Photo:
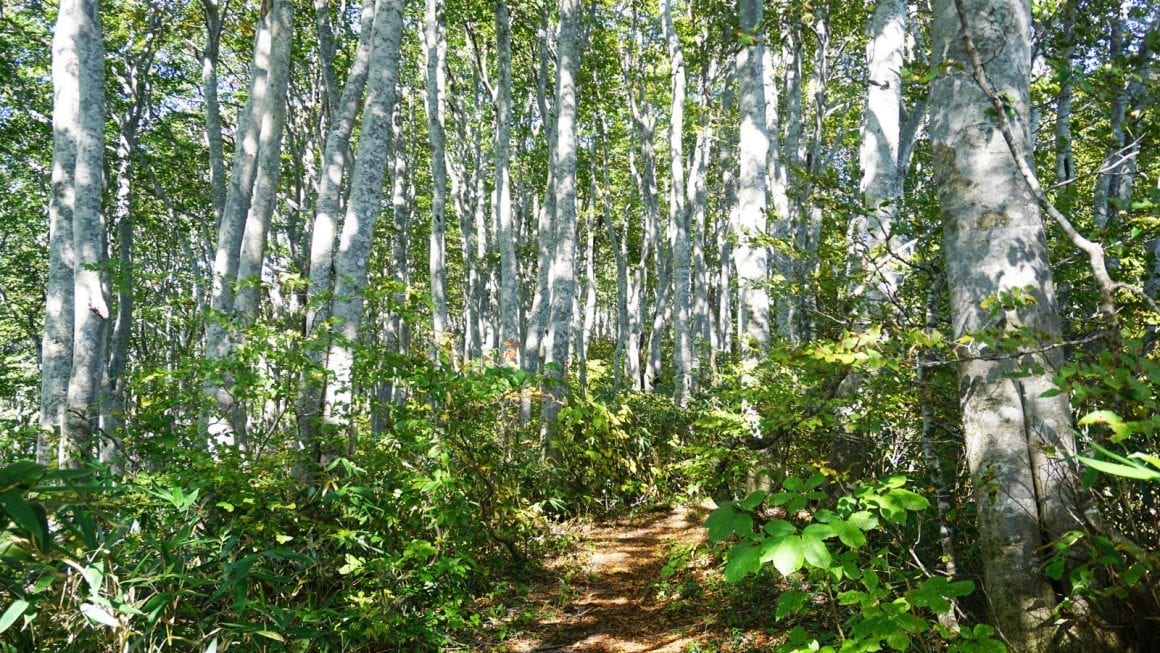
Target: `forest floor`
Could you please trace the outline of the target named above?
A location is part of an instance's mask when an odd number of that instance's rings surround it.
[[[533,581],[526,596],[502,618],[493,621],[488,633],[489,642],[477,642],[477,650],[518,653],[559,651],[576,652],[720,652],[765,650],[772,640],[769,634],[744,623],[756,619],[737,619],[738,611],[731,609],[717,565],[706,550],[703,523],[710,509],[703,505],[643,514],[604,523],[575,524],[568,528],[574,544],[547,564],[547,573]],[[751,604],[743,613],[764,613],[769,624],[773,609],[771,602],[765,611]]]

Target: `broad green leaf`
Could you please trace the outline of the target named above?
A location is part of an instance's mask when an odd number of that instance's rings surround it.
[[[760,559],[762,563],[771,561],[776,569],[784,576],[788,576],[796,572],[803,566],[805,558],[801,538],[795,534],[778,539],[768,540],[763,547],[763,552]]]
[[[834,529],[831,525],[822,523],[814,523],[806,526],[803,530],[803,534],[808,534],[813,537],[822,540],[828,539],[837,535]]]
[[[735,583],[752,573],[759,571],[761,566],[761,549],[757,544],[750,542],[743,542],[733,546],[727,554],[727,561],[723,573],[728,582]]]
[[[778,538],[798,533],[796,527],[787,521],[782,519],[775,519],[766,523],[763,529],[771,538]]]
[[[832,557],[827,547],[823,541],[814,535],[804,531],[801,537],[801,544],[805,559],[811,566],[822,569],[828,569],[832,561]]]
[[[858,548],[867,544],[867,539],[863,531],[851,522],[843,520],[835,520],[831,525],[842,543],[852,548]]]
[[[847,521],[865,532],[877,528],[878,522],[877,518],[869,511],[859,511],[850,515]]]
[[[775,619],[779,621],[790,615],[794,614],[801,610],[804,606],[809,596],[806,592],[794,589],[791,589],[783,592],[779,595],[777,608],[775,614]]]
[[[902,508],[909,511],[918,511],[926,509],[930,506],[929,500],[922,496],[912,491],[902,488],[898,488],[891,491],[889,495],[898,501]]]
[[[751,493],[744,499],[736,504],[744,510],[751,511],[763,501],[768,494],[760,489]]]
[[[14,624],[24,613],[30,605],[28,601],[21,599],[17,599],[10,605],[0,617],[0,633],[4,632]]]
[[[715,510],[708,518],[705,523],[710,540],[714,542],[720,542],[735,533],[744,538],[752,537],[754,533],[752,516],[746,513],[738,511],[732,503],[726,503]]]
[[[801,493],[805,488],[805,484],[801,479],[791,476],[784,479],[782,485],[787,491]]]
[[[886,642],[889,647],[897,651],[904,651],[908,650],[911,642],[909,635],[904,630],[893,630],[886,636]]]

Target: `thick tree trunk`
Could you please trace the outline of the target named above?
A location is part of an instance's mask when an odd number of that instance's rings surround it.
[[[935,3],[934,42],[940,68],[948,71],[932,85],[930,129],[935,179],[939,191],[954,338],[958,341],[978,333],[1027,329],[1047,344],[1059,338],[1053,282],[1040,213],[991,112],[991,103],[974,78],[963,35],[970,35],[998,95],[1004,98],[1014,123],[1017,151],[1030,153],[1029,100],[1031,14],[1029,4],[1021,0],[940,0]],[[1042,571],[1041,549],[1060,533],[1077,526],[1075,474],[1063,461],[1075,453],[1067,395],[1045,397],[1057,362],[1054,355],[1030,354],[1014,358],[978,345],[967,345],[959,369],[961,403],[967,459],[974,484],[987,591],[996,624],[1014,652],[1048,651],[1054,635],[1055,593]]]
[[[736,63],[739,88],[740,129],[739,134],[738,227],[735,259],[740,297],[738,316],[741,354],[744,360],[754,362],[768,345],[770,337],[769,300],[766,284],[768,273],[768,252],[760,240],[766,229],[766,172],[768,152],[768,138],[766,134],[763,59],[763,36],[756,32],[764,17],[760,0],[742,0],[740,7],[740,29],[750,37],[750,44],[738,50]]]
[[[49,229],[49,256],[45,300],[44,332],[41,347],[41,393],[39,411],[40,432],[37,442],[36,458],[40,464],[49,464],[57,455],[51,450],[58,445],[65,409],[73,355],[75,245],[73,235],[73,217],[76,195],[77,130],[80,120],[78,41],[83,27],[83,11],[79,0],[61,4],[53,40],[52,75],[54,88],[51,190],[48,205]]]

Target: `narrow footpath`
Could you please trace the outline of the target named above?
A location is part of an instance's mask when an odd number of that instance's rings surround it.
[[[755,650],[764,638],[759,634],[743,634],[723,626],[703,593],[690,597],[681,596],[683,584],[672,574],[674,570],[693,580],[692,587],[704,587],[707,575],[716,574],[703,554],[705,536],[702,524],[709,510],[683,507],[662,513],[639,515],[629,519],[589,526],[576,533],[577,546],[550,566],[556,573],[534,586],[520,617],[505,625],[504,641],[484,649],[516,653],[542,653],[558,651],[589,653],[719,651]]]

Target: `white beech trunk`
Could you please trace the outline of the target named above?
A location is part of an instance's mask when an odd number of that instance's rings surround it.
[[[100,402],[107,397],[107,379],[104,374],[106,331],[109,316],[107,272],[103,267],[106,260],[106,231],[102,210],[105,109],[104,82],[104,55],[97,0],[62,3],[59,20],[75,22],[75,27],[66,27],[65,31],[75,35],[75,50],[79,65],[77,71],[77,93],[76,154],[74,176],[73,236],[75,261],[73,271],[73,352],[58,461],[61,467],[76,466],[91,455],[92,437],[96,431]]]
[[[53,40],[52,77],[54,90],[51,189],[48,202],[49,234],[49,256],[45,297],[44,331],[41,348],[41,393],[39,411],[40,434],[37,441],[36,462],[47,464],[53,462],[57,454],[51,449],[58,444],[65,408],[73,355],[74,305],[74,258],[73,217],[75,201],[75,174],[77,151],[77,130],[80,120],[78,41],[83,25],[79,0],[61,4]]]
[[[453,349],[449,340],[449,319],[446,295],[446,249],[445,244],[447,185],[447,169],[444,139],[443,82],[443,65],[445,45],[443,39],[443,12],[440,0],[426,0],[424,17],[424,41],[426,68],[426,106],[429,142],[431,148],[432,166],[432,202],[429,244],[429,263],[430,291],[433,304],[433,358],[438,361],[440,352],[450,353]]]
[[[937,0],[933,32],[936,65],[947,72],[932,84],[930,130],[935,181],[939,195],[953,331],[956,341],[985,330],[1029,329],[1047,344],[1059,338],[1053,282],[1039,210],[997,126],[989,101],[973,77],[962,34],[969,33],[997,93],[1007,101],[1019,152],[1032,152],[1028,119],[1031,54],[1031,14],[1028,1],[1011,0]],[[959,374],[966,456],[973,482],[986,587],[994,620],[1013,652],[1047,651],[1055,633],[1053,610],[1057,597],[1042,570],[1041,550],[1062,532],[1078,526],[1074,472],[1062,461],[1075,453],[1067,395],[1043,396],[1053,385],[1051,379],[1058,355],[1030,354],[1015,359],[976,343],[964,346]],[[983,306],[1006,293],[1028,296],[1033,302],[1010,301],[996,312]]]
[[[226,199],[226,180],[217,74],[221,36],[223,27],[222,8],[217,0],[202,0],[206,30],[206,46],[202,53],[202,89],[206,126],[206,135],[209,158],[211,194],[215,218],[215,230],[220,227]]]
[[[738,50],[736,62],[739,91],[740,124],[739,145],[740,172],[738,179],[738,241],[735,258],[740,297],[738,316],[741,354],[746,361],[755,362],[763,349],[769,344],[770,331],[768,294],[765,286],[768,274],[768,258],[765,245],[753,242],[755,237],[764,236],[766,228],[766,172],[768,152],[768,138],[765,131],[765,102],[763,66],[763,43],[761,35],[754,32],[764,19],[760,0],[742,0],[740,7],[740,29],[750,37],[749,43]]]
[[[521,337],[518,316],[518,269],[513,234],[513,212],[511,190],[510,156],[509,151],[512,114],[511,28],[509,11],[506,0],[498,0],[496,8],[496,35],[498,47],[498,78],[496,92],[495,189],[495,218],[500,260],[499,304],[500,322],[499,342],[504,365],[519,365]]]
[[[552,237],[555,247],[552,274],[551,313],[545,338],[545,366],[549,395],[544,402],[542,416],[546,424],[554,421],[562,405],[571,341],[571,316],[575,286],[575,249],[577,213],[576,150],[577,93],[576,79],[580,66],[579,28],[582,17],[580,0],[561,0],[559,32],[557,43],[557,74],[555,123],[556,135],[553,161],[556,211],[553,222]]]
[[[350,166],[350,143],[369,69],[373,28],[377,9],[375,0],[363,0],[359,39],[336,112],[331,117],[322,159],[321,173],[318,181],[315,214],[312,228],[305,319],[305,335],[309,341],[330,316],[333,285],[334,253],[341,209],[342,182]],[[322,411],[324,383],[320,376],[325,363],[326,339],[309,343],[306,351],[312,366],[304,371],[297,405],[297,419],[300,442],[309,444],[317,438]]]
[[[252,200],[247,214],[239,256],[237,279],[238,288],[234,309],[239,325],[244,328],[252,325],[257,317],[261,292],[261,275],[268,233],[276,202],[280,174],[282,135],[286,119],[286,94],[291,64],[290,47],[293,36],[293,8],[290,0],[271,0],[270,14],[271,48],[267,78],[266,105],[262,113],[258,141],[258,156]]]
[[[691,267],[690,218],[686,198],[683,139],[686,74],[683,55],[673,23],[671,0],[663,0],[661,7],[663,31],[670,60],[672,89],[669,126],[670,182],[669,213],[674,227],[672,240],[673,268],[674,360],[676,374],[674,396],[678,405],[685,406],[692,388],[693,358],[691,335]]]
[[[359,339],[372,238],[379,213],[391,134],[391,120],[397,95],[404,0],[378,0],[374,22],[365,107],[361,124],[358,149],[351,176],[349,195],[338,250],[334,260],[335,274],[332,314],[335,322],[326,356],[326,370],[333,376],[326,388],[322,419],[334,436],[341,436],[349,425],[353,399],[352,375],[354,347]],[[312,452],[324,467],[335,451],[336,442],[313,442]]]
[[[903,106],[901,79],[906,36],[907,5],[903,0],[880,0],[873,14],[866,52],[868,83],[861,132],[860,161],[862,176],[860,184],[866,215],[857,216],[853,230],[856,263],[866,278],[862,300],[872,314],[883,308],[882,304],[893,299],[900,284],[903,270],[899,259],[902,255],[900,239],[893,232],[898,219],[901,194],[900,146]]]

